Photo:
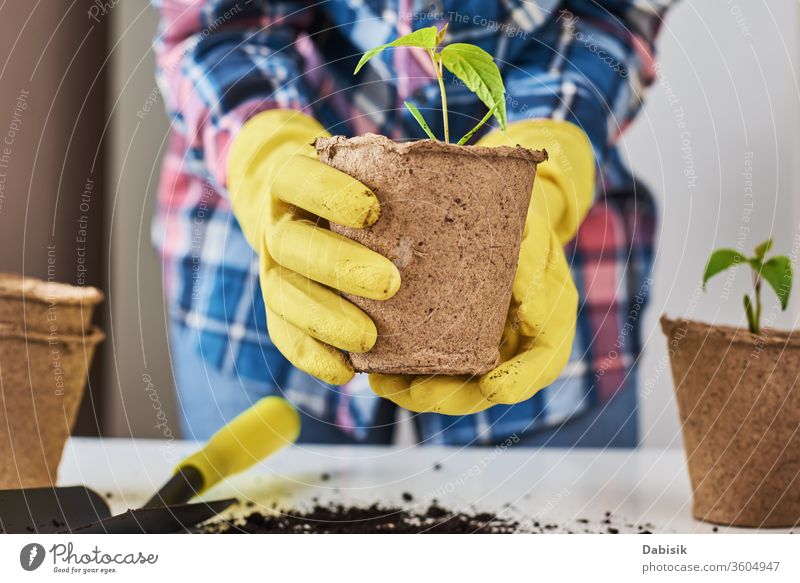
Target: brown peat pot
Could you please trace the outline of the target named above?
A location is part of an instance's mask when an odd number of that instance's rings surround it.
[[[91,327],[92,313],[104,296],[100,290],[90,287],[79,287],[12,274],[0,274],[0,489],[49,486],[55,482],[64,445],[71,431],[83,396],[89,368],[97,345],[104,337],[101,331]]]
[[[384,137],[369,134],[354,138],[335,137],[319,139],[314,143],[321,161],[361,181],[373,191],[381,202],[381,216],[371,228],[355,229],[332,224],[330,228],[391,259],[401,273],[401,287],[394,297],[384,302],[346,295],[375,321],[378,340],[370,352],[349,354],[356,371],[407,374],[479,375],[490,371],[499,362],[499,348],[511,298],[511,292],[537,164],[547,159],[547,153],[518,147],[497,147],[458,146],[430,140],[396,143]]]
[[[64,334],[80,334],[89,329],[95,307],[103,298],[102,292],[94,287],[78,287],[56,282],[49,282],[34,278],[8,273],[0,273],[0,323],[11,324],[18,328],[30,331],[48,333],[55,329]]]
[[[800,524],[800,354],[800,332],[765,330],[760,336],[734,327],[712,325],[683,319],[672,320],[662,316],[661,325],[668,340],[668,347],[693,495],[693,514],[697,519],[720,524],[753,527],[790,527]]]

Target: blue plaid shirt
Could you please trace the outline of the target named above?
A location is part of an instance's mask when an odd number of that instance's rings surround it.
[[[256,260],[231,212],[225,193],[227,151],[240,126],[256,113],[273,108],[303,109],[336,134],[354,135],[369,131],[401,139],[425,137],[401,103],[406,99],[425,112],[438,106],[438,88],[413,50],[385,51],[353,78],[354,65],[364,51],[421,27],[449,24],[446,41],[475,43],[495,56],[505,78],[509,121],[537,118],[566,119],[582,127],[592,142],[600,169],[597,200],[567,252],[582,302],[571,362],[558,381],[525,402],[464,417],[419,416],[420,438],[433,443],[495,442],[510,435],[551,426],[607,400],[628,381],[639,352],[639,317],[648,293],[655,217],[651,198],[622,164],[613,145],[641,107],[644,88],[654,80],[654,40],[670,0],[543,0],[535,3],[518,0],[332,0],[316,4],[259,0],[155,0],[162,21],[155,43],[158,79],[172,123],[169,148],[163,164],[158,208],[151,233],[163,260],[165,289],[173,326],[194,329],[205,362],[225,373],[263,381],[267,392],[282,393],[307,412],[343,428],[357,438],[365,436],[375,417],[377,402],[362,374],[343,387],[328,386],[291,367],[268,340]],[[473,94],[448,78],[448,102],[453,135],[465,134],[486,111]],[[426,112],[434,133],[442,134],[439,116]]]

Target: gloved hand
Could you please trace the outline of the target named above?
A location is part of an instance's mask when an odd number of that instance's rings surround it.
[[[451,376],[370,375],[370,385],[376,393],[411,411],[459,415],[478,412],[496,404],[512,404],[524,401],[555,380],[568,362],[575,333],[578,302],[578,295],[563,253],[563,245],[573,238],[592,201],[595,181],[593,152],[589,140],[578,127],[567,122],[548,120],[530,120],[509,125],[506,135],[495,131],[478,142],[482,146],[519,145],[548,150],[549,160],[538,166],[533,195],[527,217],[513,289],[510,309],[501,344],[501,361],[498,367],[479,378]]]
[[[276,347],[296,367],[328,383],[343,384],[355,374],[342,350],[357,352],[367,351],[374,345],[377,335],[375,325],[365,313],[339,295],[338,291],[378,300],[389,299],[399,290],[400,273],[391,261],[359,244],[327,229],[327,221],[358,228],[371,226],[379,217],[380,205],[374,193],[353,178],[318,161],[312,143],[315,138],[327,135],[319,123],[302,113],[286,110],[273,110],[258,114],[245,123],[232,145],[228,160],[228,189],[233,211],[249,243],[259,255],[261,288],[265,302],[269,334]]]

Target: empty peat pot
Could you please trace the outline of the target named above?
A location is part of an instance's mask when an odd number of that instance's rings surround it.
[[[103,333],[90,325],[94,309],[103,296],[100,290],[90,287],[79,287],[11,274],[0,274],[0,489],[42,487],[54,484],[64,445],[72,429],[84,391],[88,373],[97,344],[104,338]]]
[[[800,332],[765,330],[760,336],[734,327],[711,325],[684,319],[674,320],[662,316],[661,325],[667,339],[676,396],[693,495],[693,514],[697,519],[719,524],[752,527],[790,527],[800,524],[800,387]]]
[[[76,286],[8,273],[0,273],[0,323],[10,324],[18,328],[36,332],[49,333],[54,330],[66,334],[80,334],[89,329],[95,307],[103,298],[103,294],[99,289],[88,286]]]
[[[400,269],[401,287],[394,297],[384,302],[346,295],[374,320],[379,337],[370,352],[349,354],[356,371],[409,374],[483,375],[497,365],[503,328],[505,323],[537,164],[547,159],[547,153],[518,147],[496,147],[459,146],[430,140],[396,143],[384,137],[369,134],[354,138],[335,137],[319,139],[314,143],[321,161],[361,181],[375,193],[381,204],[381,216],[373,226],[362,230],[331,224],[332,229],[389,258]]]

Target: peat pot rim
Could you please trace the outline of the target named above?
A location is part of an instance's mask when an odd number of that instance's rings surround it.
[[[514,158],[540,164],[548,159],[548,154],[546,150],[536,150],[523,147],[519,145],[490,147],[470,145],[460,145],[428,139],[402,142],[396,142],[384,136],[367,133],[356,137],[334,136],[326,138],[317,138],[312,144],[317,150],[347,148],[379,148],[402,155],[414,154],[442,154],[468,156],[482,159],[489,158]]]
[[[28,343],[39,343],[48,344],[54,340],[59,343],[72,344],[82,344],[95,345],[105,339],[105,334],[97,327],[93,327],[82,334],[67,334],[56,332],[54,336],[46,333],[36,332],[29,330],[24,330],[16,326],[0,323],[0,339],[12,338],[26,341]]]
[[[779,349],[783,350],[787,348],[800,349],[800,330],[784,330],[769,328],[765,328],[760,335],[753,334],[749,330],[733,326],[720,324],[713,324],[685,318],[670,318],[665,315],[661,315],[660,322],[663,332],[669,339],[677,329],[682,328],[696,332],[704,333],[710,341],[720,341],[727,344],[752,347]]]
[[[103,300],[104,296],[101,290],[90,286],[74,286],[57,282],[50,282],[35,278],[12,273],[0,273],[0,298],[19,299],[39,303],[61,305],[94,305]]]

